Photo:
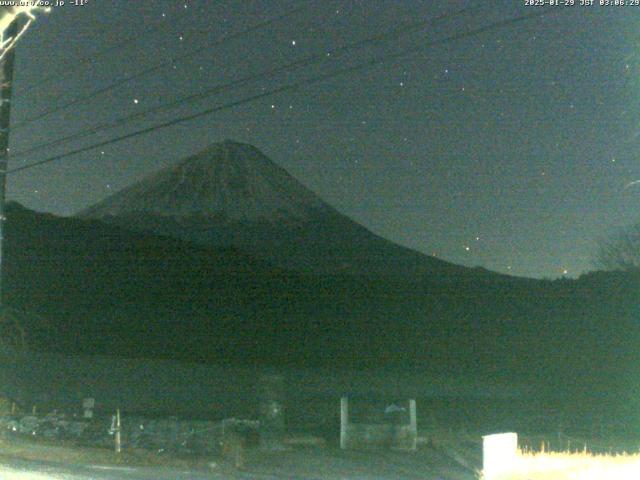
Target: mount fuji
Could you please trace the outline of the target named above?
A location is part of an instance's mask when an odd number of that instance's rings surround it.
[[[395,244],[378,236],[333,208],[253,146],[227,140],[213,145],[164,169],[80,212],[78,217],[99,220],[132,230],[143,231],[215,247],[234,247],[279,267],[299,272],[328,274],[343,273],[376,275],[415,274],[454,276],[484,273],[480,270],[458,266]]]

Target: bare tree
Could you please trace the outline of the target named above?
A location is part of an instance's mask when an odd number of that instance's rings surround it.
[[[640,270],[640,222],[631,226],[621,229],[616,233],[601,241],[596,256],[595,263],[597,267],[607,270]]]

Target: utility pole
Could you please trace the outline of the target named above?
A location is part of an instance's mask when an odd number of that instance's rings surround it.
[[[4,272],[4,242],[6,213],[5,209],[6,189],[6,178],[8,166],[11,101],[15,52],[15,48],[10,48],[0,61],[0,309],[4,308],[4,296],[5,288],[3,270]],[[18,33],[18,20],[14,20],[7,29],[5,36],[15,38]]]

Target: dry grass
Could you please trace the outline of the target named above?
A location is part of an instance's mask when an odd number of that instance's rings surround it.
[[[575,453],[569,452],[520,452],[512,469],[512,473],[498,476],[487,480],[640,480],[640,454],[599,455],[586,452]]]

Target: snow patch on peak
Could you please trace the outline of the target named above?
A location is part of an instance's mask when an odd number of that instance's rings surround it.
[[[146,213],[177,218],[184,217],[202,216],[236,222],[293,222],[307,220],[318,210],[333,210],[318,197],[252,145],[227,140],[210,146],[198,153],[182,160],[175,165],[164,169],[134,185],[112,196],[83,212],[81,216],[99,218],[137,213]]]

